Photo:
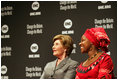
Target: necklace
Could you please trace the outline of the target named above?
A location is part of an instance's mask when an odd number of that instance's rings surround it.
[[[94,58],[97,54],[93,54],[95,55],[90,58],[87,59],[90,60]],[[98,52],[97,51],[97,53],[98,53]]]

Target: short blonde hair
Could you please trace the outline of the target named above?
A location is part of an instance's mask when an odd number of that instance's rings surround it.
[[[61,40],[62,45],[66,48],[67,48],[66,56],[67,54],[69,56],[71,53],[73,49],[73,42],[72,38],[68,35],[64,35],[60,34],[55,36],[54,35],[53,42],[55,42],[57,40]]]

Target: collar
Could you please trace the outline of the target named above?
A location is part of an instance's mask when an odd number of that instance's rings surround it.
[[[58,69],[64,66],[67,62],[69,58],[68,56],[64,59],[56,66],[56,64],[55,62],[56,69]],[[56,61],[55,61],[56,63],[58,59],[56,59]]]

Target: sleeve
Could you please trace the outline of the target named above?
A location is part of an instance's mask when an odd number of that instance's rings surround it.
[[[98,79],[104,78],[108,79],[112,79],[113,75],[113,63],[111,57],[108,55],[104,57],[100,64],[99,74],[98,75]]]
[[[45,77],[45,72],[44,70],[40,78],[41,79],[45,79],[44,75]]]
[[[46,71],[47,63],[46,66],[45,66],[42,74],[40,78],[41,79],[45,79],[46,77]]]
[[[76,71],[76,75],[75,79],[80,79],[78,73]]]
[[[77,61],[75,64],[74,62],[74,64],[69,66],[67,72],[65,74],[64,79],[75,79],[76,73],[76,69],[78,65]]]

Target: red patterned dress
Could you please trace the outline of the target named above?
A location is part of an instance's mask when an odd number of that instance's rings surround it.
[[[103,52],[101,56],[100,54],[100,57],[94,62],[87,67],[81,66],[84,64],[82,63],[77,67],[76,72],[77,72],[76,75],[75,79],[102,79],[100,78],[105,77],[107,79],[112,79],[114,77],[113,70],[113,63],[111,58],[108,54],[104,53]]]

